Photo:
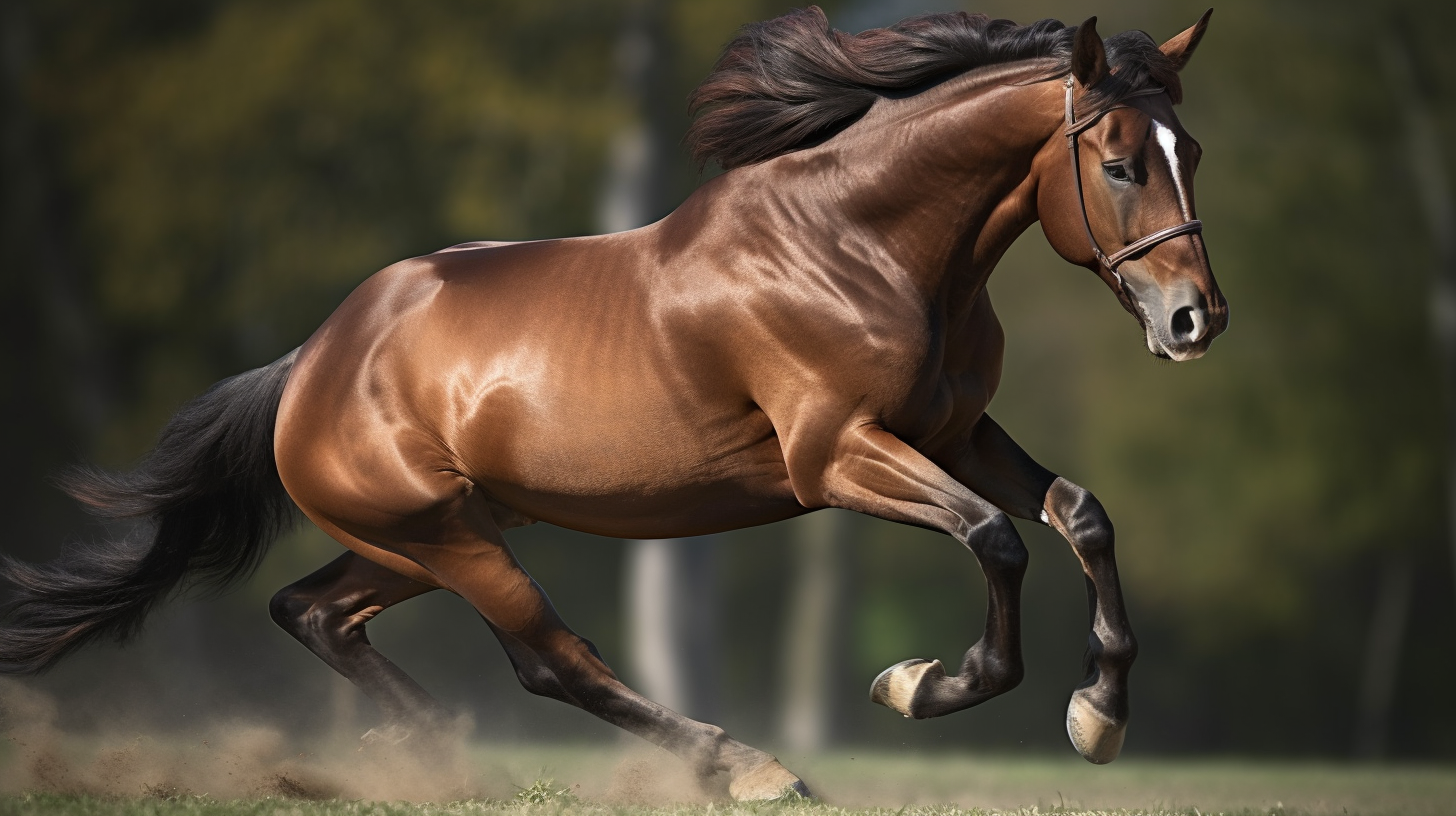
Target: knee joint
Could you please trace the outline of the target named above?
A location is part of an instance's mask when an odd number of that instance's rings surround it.
[[[968,541],[984,567],[1024,572],[1029,560],[1028,551],[1008,516],[999,512],[976,525],[971,531]]]
[[[1060,480],[1054,487],[1053,497],[1053,509],[1073,547],[1080,553],[1100,552],[1111,549],[1114,541],[1114,529],[1111,521],[1102,505],[1090,491],[1064,480]]]

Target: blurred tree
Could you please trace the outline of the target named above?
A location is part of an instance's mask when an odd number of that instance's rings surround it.
[[[803,754],[824,751],[840,736],[835,730],[836,712],[843,704],[839,690],[841,678],[849,665],[846,655],[851,639],[848,613],[849,563],[854,525],[849,512],[829,508],[793,520],[788,525],[793,534],[793,577],[784,624],[779,739],[789,749]]]
[[[72,52],[38,94],[68,132],[67,171],[87,191],[81,225],[95,270],[94,288],[101,320],[121,337],[137,388],[131,414],[113,425],[104,452],[113,462],[132,456],[174,404],[209,383],[217,372],[267,361],[299,343],[364,275],[390,262],[474,237],[525,238],[590,230],[591,202],[564,192],[590,186],[598,171],[603,139],[619,112],[597,68],[609,55],[596,29],[615,17],[612,7],[594,3],[447,3],[410,5],[317,1],[293,4],[221,2],[199,14],[190,35],[105,46],[94,42],[150,20],[150,4],[113,4],[104,15],[74,14],[83,30],[65,34]]]
[[[386,263],[464,240],[484,237],[527,238],[591,231],[592,199],[607,135],[614,130],[622,108],[599,69],[611,56],[601,28],[616,25],[618,6],[592,2],[399,4],[335,2],[91,3],[10,1],[5,5],[6,193],[6,279],[17,283],[5,350],[5,422],[17,448],[36,451],[9,477],[25,486],[7,494],[9,517],[38,521],[32,557],[52,554],[71,519],[43,478],[76,452],[120,466],[142,453],[175,406],[219,378],[271,359],[302,342],[355,284]],[[160,637],[191,666],[218,661],[177,687],[177,710],[221,696],[225,708],[267,691],[211,695],[205,677],[223,678],[257,652],[258,637],[220,644],[228,616],[250,615],[268,638],[265,603],[274,586],[253,584],[232,604],[196,606],[157,621]],[[316,566],[335,545],[316,543],[307,549]],[[300,574],[312,566],[280,551]]]
[[[1407,19],[1391,19],[1388,31],[1380,45],[1381,60],[1405,123],[1407,162],[1428,228],[1434,260],[1430,281],[1429,318],[1435,355],[1440,362],[1447,438],[1445,500],[1448,544],[1452,547],[1452,566],[1456,569],[1456,199],[1430,106],[1428,77],[1417,67],[1423,57],[1414,49]],[[1413,566],[1406,547],[1392,548],[1383,565],[1366,647],[1366,665],[1360,691],[1361,710],[1354,741],[1355,756],[1376,759],[1386,754],[1390,715],[1409,617]]]
[[[111,383],[82,263],[74,248],[75,230],[74,203],[60,177],[54,139],[56,128],[36,110],[34,84],[44,58],[45,34],[28,3],[8,0],[0,4],[0,174],[4,178],[0,223],[0,277],[11,303],[3,322],[4,342],[0,349],[0,418],[18,433],[6,444],[10,466],[3,478],[3,492],[23,513],[8,514],[16,553],[40,552],[32,541],[72,529],[74,522],[53,489],[33,476],[53,470],[66,451],[54,449],[55,441],[69,438],[71,446],[88,447],[100,433],[111,403]]]
[[[630,651],[628,675],[645,697],[696,720],[715,720],[721,667],[718,627],[716,548],[712,536],[687,539],[634,540],[626,542],[623,589],[626,595],[626,638]],[[639,0],[629,6],[617,45],[618,78],[632,114],[613,139],[598,217],[600,232],[620,232],[641,227],[670,212],[678,195],[670,184],[677,154],[674,137],[681,116],[671,89],[672,44],[666,32],[666,4],[657,0]]]

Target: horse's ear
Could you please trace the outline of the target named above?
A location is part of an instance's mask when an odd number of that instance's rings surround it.
[[[1091,87],[1108,74],[1108,67],[1103,42],[1096,29],[1096,16],[1088,19],[1077,28],[1074,39],[1071,63],[1073,76],[1084,88]]]
[[[1160,46],[1162,53],[1173,61],[1177,70],[1181,71],[1186,65],[1197,47],[1205,32],[1213,10],[1209,8],[1194,25],[1169,40]]]

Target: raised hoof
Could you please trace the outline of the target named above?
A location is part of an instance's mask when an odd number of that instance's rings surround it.
[[[802,780],[782,766],[777,760],[771,760],[756,767],[733,780],[729,786],[729,794],[736,801],[767,801],[798,798],[813,798],[812,794]]]
[[[908,718],[919,718],[913,709],[916,692],[928,679],[931,683],[946,676],[943,666],[939,660],[926,661],[921,659],[910,659],[894,665],[886,669],[873,681],[870,696],[871,701],[895,710]]]
[[[1085,759],[1095,764],[1107,764],[1117,758],[1123,746],[1127,725],[1125,721],[1120,723],[1096,710],[1092,704],[1079,695],[1074,694],[1068,708],[1067,717],[1067,731],[1072,744]]]

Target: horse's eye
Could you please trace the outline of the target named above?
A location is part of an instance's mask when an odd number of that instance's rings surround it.
[[[1104,171],[1108,177],[1114,180],[1122,182],[1130,181],[1131,177],[1125,165],[1121,163],[1110,163],[1104,165]]]

